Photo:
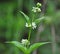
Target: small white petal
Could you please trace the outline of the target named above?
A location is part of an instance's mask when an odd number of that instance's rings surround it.
[[[35,26],[36,25],[35,22],[32,22],[32,25]]]
[[[27,22],[25,26],[28,27],[28,23]]]
[[[25,27],[26,26],[27,27],[31,27],[31,24],[26,23]]]
[[[35,22],[32,22],[32,28],[35,29],[36,29],[36,25]]]

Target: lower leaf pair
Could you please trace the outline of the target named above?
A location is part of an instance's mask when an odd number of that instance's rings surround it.
[[[25,54],[29,54],[39,47],[40,47],[45,44],[49,43],[51,42],[48,42],[36,43],[28,47],[28,48],[22,45],[20,42],[16,41],[11,41],[9,42],[5,42],[8,43],[13,44],[15,46]]]

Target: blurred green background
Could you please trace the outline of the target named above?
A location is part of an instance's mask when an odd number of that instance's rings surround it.
[[[26,38],[27,38],[28,34],[28,30],[25,26],[26,21],[25,20],[23,16],[21,15],[19,11],[23,11],[26,15],[27,14],[31,19],[33,14],[31,11],[33,6],[34,7],[37,2],[43,3],[42,4],[41,10],[42,9],[41,15],[47,16],[47,18],[53,19],[51,20],[46,19],[46,21],[41,23],[37,28],[37,29],[32,31],[31,39],[31,43],[40,42],[52,42],[52,44],[48,44],[43,46],[44,47],[40,47],[37,51],[36,49],[32,54],[60,54],[60,0],[0,0],[0,54],[22,54],[22,52],[20,51],[15,47],[9,44],[4,43],[7,41],[13,41],[13,40],[17,41],[21,41],[21,39]]]

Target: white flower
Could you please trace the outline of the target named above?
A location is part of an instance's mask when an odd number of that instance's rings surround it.
[[[36,7],[33,7],[32,11],[35,12],[36,12]]]
[[[31,27],[31,24],[26,23],[25,27],[26,26],[27,27]]]
[[[35,29],[36,29],[36,23],[34,22],[32,22],[32,28]]]
[[[28,27],[32,27],[32,29],[36,29],[36,27],[37,27],[35,22],[32,22],[32,24],[30,23],[29,25],[27,22],[25,26]]]
[[[27,42],[27,39],[22,39],[21,43],[24,44]]]
[[[22,39],[21,43],[23,43],[21,44],[25,46],[30,45],[30,42],[26,39]]]
[[[37,12],[41,12],[41,9],[37,7],[36,10]]]
[[[38,7],[33,7],[32,11],[35,13],[37,12],[41,12],[41,9]]]

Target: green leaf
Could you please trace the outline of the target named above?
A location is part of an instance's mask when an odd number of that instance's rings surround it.
[[[43,22],[46,24],[50,24],[54,21],[52,21],[52,17],[50,16],[45,16],[45,18]]]
[[[48,42],[45,42],[41,43],[36,43],[30,46],[29,50],[29,54],[30,53],[35,50],[39,47],[40,47],[45,44],[50,43]]]
[[[21,11],[20,12],[25,18],[28,23],[30,23],[30,19],[29,18],[26,14]]]
[[[42,17],[35,20],[36,25],[37,24],[41,22],[41,21],[45,19],[46,18]]]
[[[23,52],[26,53],[27,52],[27,48],[23,46],[20,42],[16,41],[13,41],[9,42],[5,42],[8,43],[13,44],[15,46]]]

